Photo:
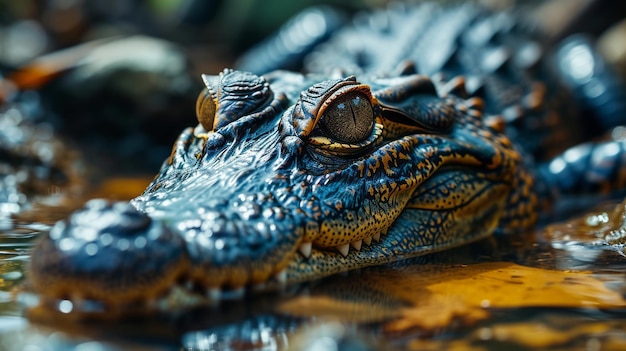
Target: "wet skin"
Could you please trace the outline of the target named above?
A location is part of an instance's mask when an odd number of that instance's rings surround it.
[[[503,121],[498,117],[484,115],[482,99],[462,97],[463,80],[435,84],[426,76],[408,74],[390,78],[303,75],[278,71],[262,77],[239,71],[226,70],[217,76],[202,76],[207,88],[199,95],[197,107],[199,126],[185,130],[176,142],[172,154],[148,188],[129,205],[92,201],[66,221],[59,222],[33,252],[30,277],[33,288],[52,298],[91,299],[120,305],[157,298],[179,283],[216,299],[225,291],[238,291],[248,287],[305,281],[356,268],[380,264],[449,248],[488,236],[495,231],[525,230],[535,225],[533,183],[522,164],[520,155],[502,131]]]

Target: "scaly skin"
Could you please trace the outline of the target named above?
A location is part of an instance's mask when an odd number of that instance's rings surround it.
[[[228,69],[218,76],[203,76],[208,89],[198,97],[199,126],[182,133],[169,159],[146,191],[131,202],[134,207],[93,202],[66,222],[60,222],[32,254],[31,279],[34,289],[56,297],[78,297],[121,304],[157,296],[180,281],[188,281],[208,293],[224,288],[233,289],[279,280],[292,283],[453,247],[490,235],[499,226],[505,230],[510,212],[518,212],[523,199],[512,204],[509,199],[524,173],[520,155],[501,131],[501,121],[496,117],[484,117],[482,99],[466,99],[444,92],[458,85],[441,86],[439,95],[430,79],[416,74],[390,78],[350,77],[332,79],[281,72],[261,77]],[[522,230],[533,224],[532,208],[528,205],[528,220],[517,228]],[[527,201],[532,202],[532,193],[526,193]]]
[[[490,15],[470,5],[444,11],[433,4],[422,7],[390,10],[344,30],[310,56],[309,75],[277,71],[261,76],[228,69],[218,76],[202,76],[206,87],[197,102],[198,126],[182,132],[171,155],[149,187],[129,205],[94,201],[52,229],[32,254],[30,280],[34,290],[49,299],[93,300],[121,308],[155,300],[177,285],[214,298],[237,295],[246,288],[261,289],[320,278],[338,272],[385,263],[457,246],[493,234],[528,230],[560,194],[575,194],[578,189],[614,189],[626,185],[621,159],[626,149],[624,142],[606,142],[569,150],[549,163],[538,165],[583,139],[572,103],[542,63],[546,48],[523,33],[511,15]],[[338,64],[344,69],[328,70]]]

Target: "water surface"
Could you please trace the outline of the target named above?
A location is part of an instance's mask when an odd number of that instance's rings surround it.
[[[280,292],[249,296],[242,300],[122,321],[73,321],[71,316],[58,313],[31,321],[27,318],[24,304],[14,301],[15,292],[25,279],[30,250],[38,237],[49,230],[54,221],[64,217],[84,200],[78,199],[60,205],[40,206],[15,218],[0,221],[0,347],[7,350],[325,350],[352,348],[356,350],[438,350],[442,349],[483,350],[515,349],[520,350],[550,349],[557,350],[626,350],[626,258],[611,246],[594,244],[599,235],[590,233],[589,216],[582,216],[576,221],[523,235],[491,238],[464,247],[393,264],[354,271],[301,286],[288,287]],[[116,179],[108,182],[85,197],[102,196],[128,198],[140,192],[147,179]],[[604,211],[593,212],[601,216]]]

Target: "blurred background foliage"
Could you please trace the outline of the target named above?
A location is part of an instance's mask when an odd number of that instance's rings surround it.
[[[5,65],[17,65],[48,51],[74,45],[81,42],[116,35],[143,34],[169,40],[185,46],[199,55],[202,48],[209,51],[201,54],[218,62],[231,62],[242,51],[269,35],[292,16],[307,7],[326,4],[350,12],[382,5],[383,0],[355,0],[339,1],[323,0],[283,1],[279,0],[265,1],[243,0],[229,1],[215,0],[48,0],[0,0],[0,61]]]

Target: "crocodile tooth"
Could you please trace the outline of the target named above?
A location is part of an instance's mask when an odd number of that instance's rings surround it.
[[[353,242],[352,241],[351,246],[358,251],[360,251],[360,250],[362,246],[362,240],[358,240]]]
[[[300,245],[299,250],[302,255],[307,258],[309,258],[311,254],[312,246],[312,242],[305,242]]]
[[[282,283],[282,284],[286,283],[287,279],[287,271],[284,269],[283,269],[275,275],[276,278],[278,282]]]
[[[343,244],[345,245],[338,246],[336,247],[339,252],[345,257],[348,255],[349,251],[349,244]]]
[[[370,245],[372,241],[372,237],[367,237],[363,239],[363,242],[367,245],[369,246]]]
[[[212,300],[220,300],[222,293],[221,289],[219,288],[209,288],[207,291],[207,297],[211,299]]]
[[[380,240],[380,234],[379,232],[375,234],[372,237],[373,240],[377,242]]]

